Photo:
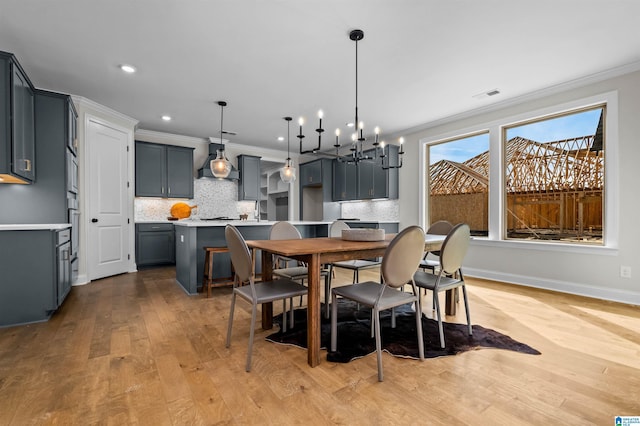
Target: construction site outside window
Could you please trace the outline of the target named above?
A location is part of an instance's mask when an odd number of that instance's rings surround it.
[[[506,239],[556,241],[573,244],[602,245],[604,228],[604,206],[605,146],[606,104],[573,110],[559,114],[513,124],[502,128],[502,135],[504,155],[504,219]]]
[[[442,141],[428,146],[429,158],[429,188],[428,192],[429,222],[433,223],[440,220],[446,220],[454,224],[463,222],[469,225],[473,236],[488,236],[489,218],[489,206],[488,202],[489,184],[489,132],[483,132]]]

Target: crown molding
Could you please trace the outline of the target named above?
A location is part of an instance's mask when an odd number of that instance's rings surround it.
[[[204,145],[209,143],[208,139],[163,132],[141,129],[136,129],[135,136],[136,139],[140,139],[147,140],[159,143],[172,144],[181,143],[187,145]]]
[[[118,119],[124,121],[135,128],[138,124],[139,120],[135,119],[89,99],[84,97],[75,95],[70,95],[77,108],[81,107],[95,111],[105,115],[113,117]]]

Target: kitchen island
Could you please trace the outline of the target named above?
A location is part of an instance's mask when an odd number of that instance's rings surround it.
[[[196,295],[202,284],[205,253],[203,249],[205,246],[214,247],[225,247],[226,243],[224,232],[227,224],[235,225],[246,240],[253,240],[268,239],[271,226],[276,222],[270,221],[243,221],[239,220],[225,221],[181,220],[174,223],[175,227],[176,261],[176,279],[188,295]],[[328,229],[331,222],[307,221],[292,221],[291,223],[299,230],[303,238],[324,237],[328,236]],[[231,276],[230,258],[228,253],[216,254],[215,263],[214,278],[219,278]],[[257,255],[256,262],[256,273],[259,274],[261,270],[261,258]]]

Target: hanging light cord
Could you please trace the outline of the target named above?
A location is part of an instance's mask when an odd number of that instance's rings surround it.
[[[287,165],[290,166],[290,124],[291,119],[290,119],[288,120],[287,121],[287,128],[288,126],[287,135],[287,140],[288,152]],[[285,119],[286,121],[286,118]]]
[[[354,128],[357,133],[358,125],[358,40],[356,37],[355,42],[355,47],[356,45],[355,51],[356,55],[355,60],[355,117]]]
[[[222,137],[223,131],[223,117],[224,103],[222,102],[220,102],[221,110],[221,117],[220,138],[220,142],[222,145],[223,146],[222,151],[224,151],[224,146]]]

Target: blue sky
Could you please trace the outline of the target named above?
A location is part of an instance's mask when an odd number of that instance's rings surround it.
[[[507,130],[507,139],[519,136],[540,142],[549,142],[594,134],[598,125],[601,109],[597,109],[516,127]],[[489,134],[482,134],[450,142],[436,145],[430,147],[430,164],[446,159],[458,162],[463,162],[489,149]]]

